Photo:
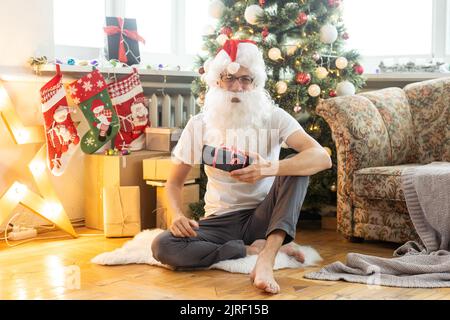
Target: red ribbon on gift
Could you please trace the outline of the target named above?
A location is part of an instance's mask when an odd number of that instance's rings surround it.
[[[222,146],[215,148],[214,157],[212,163],[212,165],[215,169],[219,149],[232,152],[231,153],[231,163],[229,164],[242,164],[243,167],[247,161],[247,157],[248,157],[245,153],[239,150],[234,146],[230,147],[228,147],[223,144],[220,145]],[[239,154],[243,156],[244,157],[244,161],[245,162],[241,163],[238,157],[236,156],[235,158],[235,155],[239,155]]]
[[[119,33],[120,33],[119,52],[119,61],[122,62],[127,63],[128,61],[126,54],[126,52],[124,42],[124,36],[125,36],[133,40],[135,40],[141,42],[145,45],[145,39],[143,38],[135,31],[124,29],[124,19],[117,17],[118,23],[119,26],[108,26],[104,27],[104,32],[108,35],[113,35]]]

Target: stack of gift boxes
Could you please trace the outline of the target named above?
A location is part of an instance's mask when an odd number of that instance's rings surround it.
[[[178,128],[155,128],[146,128],[146,150],[137,151],[127,155],[106,155],[98,154],[86,155],[85,170],[85,205],[86,213],[85,222],[87,227],[102,230],[107,237],[125,237],[134,236],[142,230],[152,228],[160,228],[165,229],[171,224],[172,218],[168,209],[165,185],[173,164],[171,157],[171,151],[176,144],[182,130]],[[195,182],[200,176],[200,165],[195,165],[191,170],[185,182],[182,193],[183,211],[189,217],[192,213],[188,205],[199,201],[199,184]]]

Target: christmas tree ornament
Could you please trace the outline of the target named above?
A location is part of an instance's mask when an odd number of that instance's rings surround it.
[[[257,24],[257,20],[264,14],[264,10],[258,5],[251,5],[247,7],[244,13],[245,20],[250,24],[253,25]]]
[[[264,40],[269,34],[268,28],[266,27],[264,27],[261,33],[261,35],[263,39]]]
[[[342,37],[344,40],[348,40],[349,38],[349,33],[348,32],[344,32],[342,35]]]
[[[133,151],[142,150],[145,145],[145,128],[150,126],[148,115],[148,101],[144,98],[143,90],[137,69],[133,68],[132,73],[119,81],[108,84],[108,91],[111,101],[119,119],[120,125],[120,129],[113,141],[112,146],[118,150],[129,149]]]
[[[223,34],[227,36],[227,37],[231,37],[232,35],[232,31],[231,27],[226,26],[224,27],[220,30],[220,34]]]
[[[279,48],[275,47],[272,48],[268,50],[268,56],[271,60],[276,61],[282,58],[281,52]]]
[[[315,52],[312,56],[312,57],[314,61],[318,61],[321,57],[319,53]]]
[[[319,96],[321,92],[321,89],[317,84],[313,84],[308,87],[308,93],[311,97],[315,97]]]
[[[214,0],[209,4],[208,11],[210,16],[216,19],[220,19],[222,17],[225,7],[225,6],[222,1],[218,0]]]
[[[53,175],[58,176],[62,175],[66,169],[75,151],[79,144],[80,139],[76,128],[71,118],[70,111],[66,97],[66,92],[62,83],[62,74],[60,71],[60,66],[56,64],[56,75],[40,89],[40,92],[45,129],[45,134],[47,145],[47,166]]]
[[[216,38],[216,42],[221,46],[223,46],[228,39],[228,37],[226,35],[222,34],[221,34]]]
[[[306,85],[310,83],[311,79],[311,75],[308,73],[302,72],[300,72],[296,74],[296,79],[295,77],[296,82],[302,85]]]
[[[304,12],[300,12],[297,17],[295,21],[295,23],[297,26],[301,26],[305,24],[308,20],[308,15]]]
[[[354,95],[356,91],[355,86],[350,82],[346,80],[339,83],[338,84],[336,90],[337,96],[343,96]]]
[[[348,60],[344,57],[340,57],[336,59],[335,63],[337,68],[343,70],[341,69],[345,69],[348,65]]]
[[[119,123],[117,115],[113,108],[111,100],[107,90],[107,85],[103,77],[98,70],[94,70],[78,80],[74,81],[67,87],[70,95],[74,103],[78,105],[82,111],[84,116],[88,122],[90,129],[81,139],[81,148],[84,153],[90,154],[94,153],[115,137],[119,130]]]
[[[320,41],[326,44],[330,44],[334,43],[337,39],[338,35],[338,32],[335,26],[330,24],[326,24],[320,28]]]
[[[335,8],[339,7],[340,3],[340,0],[328,0],[328,6],[334,8]]]
[[[329,92],[329,96],[332,97],[336,97],[337,95],[336,91],[334,90],[330,90]]]
[[[278,81],[276,84],[276,90],[278,94],[284,94],[287,90],[288,86],[286,82],[284,81]]]
[[[327,77],[328,75],[328,70],[324,67],[319,67],[317,68],[316,68],[315,72],[318,79],[323,79]]]
[[[364,69],[361,65],[355,64],[353,68],[354,72],[359,75],[362,75],[364,73]]]
[[[295,113],[299,113],[302,109],[300,105],[297,103],[294,107],[294,111]]]

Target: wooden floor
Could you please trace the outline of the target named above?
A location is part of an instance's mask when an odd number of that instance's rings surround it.
[[[2,240],[0,247],[0,299],[189,299],[349,299],[450,299],[450,288],[440,289],[410,289],[383,287],[371,288],[364,284],[353,284],[345,282],[317,281],[302,279],[303,274],[319,268],[278,270],[274,274],[283,291],[277,295],[264,294],[251,286],[248,276],[216,270],[189,272],[174,272],[161,268],[147,265],[101,266],[90,263],[90,259],[100,253],[118,248],[130,238],[106,239],[102,236],[91,236],[74,239],[40,240],[13,247],[7,247]],[[367,243],[359,244],[349,243],[334,231],[316,230],[303,230],[298,232],[296,241],[304,245],[310,245],[317,249],[324,259],[323,265],[339,260],[344,262],[347,252],[356,252],[387,257],[391,256],[396,245],[383,243]],[[79,290],[74,276],[79,269],[80,279]],[[91,233],[96,232],[88,229],[78,229],[78,233]]]

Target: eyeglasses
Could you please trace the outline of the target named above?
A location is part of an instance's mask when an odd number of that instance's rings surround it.
[[[227,74],[223,74],[220,76],[221,82],[222,80],[225,84],[230,85],[236,81],[234,80],[238,80],[240,84],[246,86],[252,84],[252,83],[254,79],[247,75],[245,75],[240,77],[236,77],[233,75]]]

